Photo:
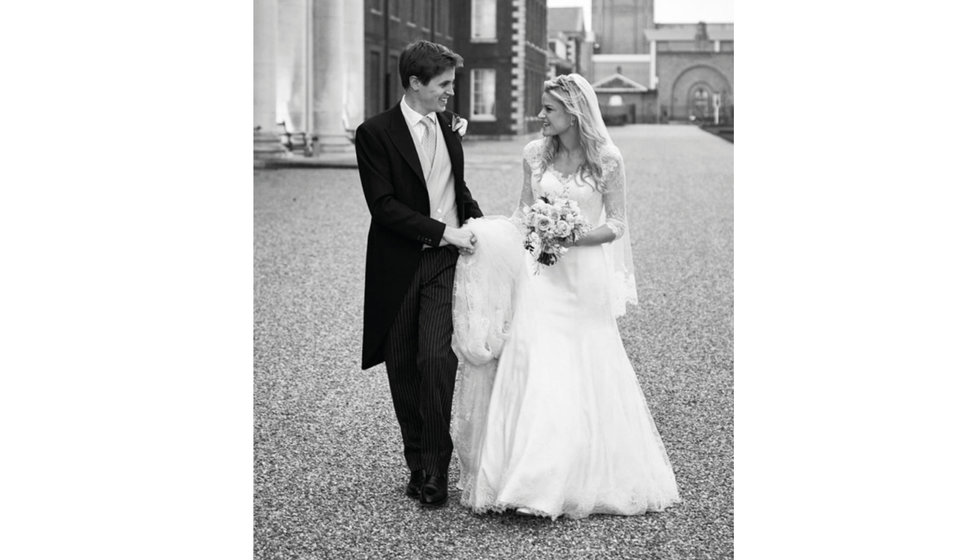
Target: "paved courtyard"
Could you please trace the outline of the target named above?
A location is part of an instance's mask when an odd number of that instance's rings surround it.
[[[289,169],[254,171],[254,550],[256,559],[383,558],[547,559],[596,558],[717,559],[733,557],[733,145],[691,126],[634,125],[610,129],[626,160],[628,207],[640,304],[619,321],[621,334],[676,472],[683,503],[664,512],[635,517],[594,516],[583,520],[551,520],[497,514],[477,516],[458,505],[456,461],[450,474],[450,505],[436,511],[423,511],[402,493],[407,474],[383,365],[367,371],[359,370],[365,245],[369,218],[355,169]],[[466,141],[467,183],[486,214],[511,214],[520,192],[522,141]]]

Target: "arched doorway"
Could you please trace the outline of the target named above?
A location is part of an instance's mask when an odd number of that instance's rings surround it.
[[[697,83],[690,88],[688,95],[688,105],[689,113],[688,118],[693,117],[693,120],[703,121],[713,117],[713,96],[715,92],[706,83]]]
[[[721,103],[720,112],[722,116],[727,115],[732,102],[732,89],[729,80],[716,68],[702,64],[687,68],[674,80],[671,90],[670,106],[673,119],[686,120],[694,119],[699,121],[713,120],[714,112],[714,95],[719,94]]]

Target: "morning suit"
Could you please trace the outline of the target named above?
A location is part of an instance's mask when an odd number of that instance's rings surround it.
[[[440,243],[448,221],[463,224],[467,219],[483,216],[465,184],[461,139],[450,130],[450,117],[435,113],[439,144],[434,167],[421,162],[417,138],[410,129],[400,104],[363,122],[356,131],[355,146],[362,189],[371,215],[367,244],[362,357],[362,370],[385,361],[394,404],[405,445],[406,460],[410,469],[446,473],[452,449],[448,426],[457,362],[451,348],[452,320],[451,307],[457,248]],[[456,213],[450,220],[438,219],[438,209],[431,208],[430,193],[444,186],[450,187]]]

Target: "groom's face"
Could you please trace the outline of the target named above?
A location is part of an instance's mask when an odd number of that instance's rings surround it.
[[[455,68],[451,68],[442,73],[435,76],[425,85],[421,84],[417,79],[413,79],[413,88],[416,92],[416,96],[419,103],[423,108],[422,114],[427,114],[430,112],[441,112],[446,110],[447,104],[450,97],[454,95]]]

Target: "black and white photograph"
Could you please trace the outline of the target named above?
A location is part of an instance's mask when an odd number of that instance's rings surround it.
[[[960,3],[737,1],[739,58],[735,60],[735,0],[254,0],[250,2],[8,1],[0,8],[3,122],[0,203],[0,558],[130,560],[530,559],[779,560],[971,558],[976,556],[978,341],[980,205],[974,134],[973,22]],[[735,146],[735,67],[739,76],[739,141]]]
[[[733,312],[734,25],[731,2],[483,0],[255,1],[254,185],[255,297],[255,559],[316,558],[732,558],[734,549]]]

